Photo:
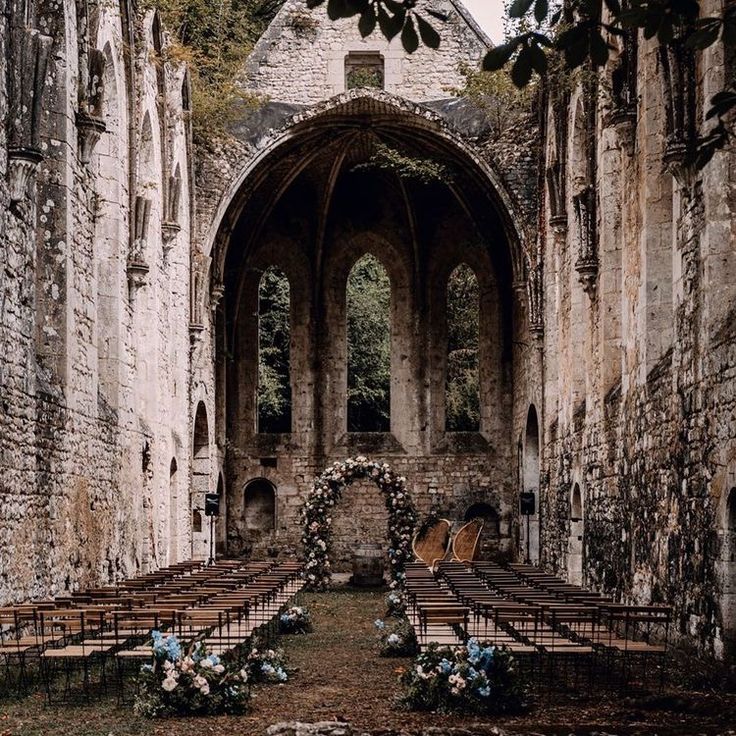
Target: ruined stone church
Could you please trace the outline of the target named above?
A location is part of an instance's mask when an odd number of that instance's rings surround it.
[[[674,53],[641,38],[619,45],[605,69],[539,90],[531,114],[504,126],[462,94],[465,68],[476,67],[491,43],[458,0],[427,0],[441,16],[441,47],[409,53],[376,33],[362,39],[354,20],[329,21],[323,9],[308,11],[302,0],[287,0],[244,63],[238,84],[260,104],[243,107],[224,137],[201,149],[192,143],[188,68],[165,55],[169,38],[157,14],[132,2],[11,0],[0,24],[0,604],[51,595],[209,553],[210,529],[204,494],[221,497],[213,535],[222,555],[299,555],[299,510],[312,479],[331,461],[360,454],[385,461],[406,479],[418,508],[455,520],[483,516],[488,554],[530,560],[624,601],[674,605],[674,636],[717,658],[736,647],[736,153],[727,147],[699,172],[687,163],[687,151],[706,124],[707,100],[734,76],[735,52],[719,43],[701,53]],[[390,282],[390,417],[386,427],[367,429],[349,423],[345,287],[355,264],[368,253],[380,263]],[[478,420],[459,432],[447,422],[448,280],[460,266],[471,268],[478,294]],[[289,411],[275,429],[259,422],[259,283],[275,267],[288,281]],[[382,541],[385,521],[377,490],[355,485],[336,514],[337,560],[345,563],[357,541]],[[437,163],[446,174],[423,180],[371,162],[388,149],[410,160]],[[520,492],[534,492],[532,516],[520,516]]]

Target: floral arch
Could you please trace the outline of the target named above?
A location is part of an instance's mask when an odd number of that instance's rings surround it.
[[[320,590],[327,587],[331,578],[329,555],[332,532],[332,509],[341,498],[343,489],[354,481],[364,479],[374,481],[383,495],[389,516],[388,529],[391,588],[403,585],[405,565],[412,556],[411,543],[416,522],[416,511],[406,487],[405,478],[395,474],[386,463],[379,463],[362,456],[343,461],[337,461],[327,468],[314,482],[302,510],[302,519],[304,530],[302,539],[305,555],[306,582],[309,588]]]

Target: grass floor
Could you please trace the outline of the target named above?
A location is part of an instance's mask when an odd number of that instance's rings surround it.
[[[293,675],[287,683],[256,688],[250,712],[242,716],[173,719],[152,722],[135,716],[130,706],[117,707],[114,697],[102,698],[90,706],[48,705],[40,692],[15,699],[0,698],[0,736],[133,736],[153,734],[184,736],[208,734],[235,735],[263,734],[269,725],[282,721],[344,720],[365,731],[415,732],[431,726],[469,728],[479,719],[402,711],[394,704],[400,689],[397,678],[409,660],[379,658],[373,621],[384,614],[382,593],[343,589],[323,594],[308,594],[302,599],[311,611],[315,629],[310,635],[281,638]],[[526,715],[495,720],[495,724],[515,731],[554,734],[605,732],[611,734],[706,734],[725,733],[736,724],[736,698],[732,696],[680,694],[647,701],[623,700],[614,696],[609,700],[577,700],[557,697],[539,702]]]

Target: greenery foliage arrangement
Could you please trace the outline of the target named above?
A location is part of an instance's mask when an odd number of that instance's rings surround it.
[[[343,488],[356,480],[362,479],[373,480],[383,494],[389,517],[388,537],[390,546],[388,551],[392,589],[403,586],[405,564],[412,558],[411,541],[416,521],[416,512],[406,487],[406,479],[395,474],[387,464],[372,461],[362,455],[345,461],[337,461],[327,468],[314,482],[301,512],[303,527],[302,543],[304,547],[306,582],[309,589],[324,590],[329,584],[331,577],[329,554],[332,531],[332,510],[341,498]]]
[[[418,642],[414,629],[406,617],[401,617],[394,621],[387,623],[380,619],[374,622],[379,633],[380,655],[386,657],[406,657],[415,656],[418,652]]]
[[[454,648],[442,647],[433,644],[424,652],[417,656],[412,667],[402,675],[401,680],[406,689],[401,702],[411,710],[427,710],[445,713],[452,712],[483,714],[497,714],[521,711],[525,705],[525,690],[515,661],[509,652],[505,649],[480,643],[472,637],[466,645]]]
[[[195,642],[185,653],[176,637],[172,635],[166,637],[158,631],[154,631],[152,649],[153,663],[142,666],[139,678],[140,689],[134,704],[135,711],[140,715],[152,718],[180,715],[195,715],[245,712],[250,698],[249,684],[250,678],[248,669],[225,663],[216,656],[208,653],[202,642]]]
[[[283,634],[305,634],[312,630],[311,616],[307,608],[302,606],[291,606],[280,614],[279,619],[279,631]]]

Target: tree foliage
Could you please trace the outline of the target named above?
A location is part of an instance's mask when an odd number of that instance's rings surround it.
[[[387,432],[390,428],[390,391],[391,351],[390,281],[384,268],[374,256],[366,254],[354,266],[349,275],[346,292],[347,306],[348,379],[348,430],[355,432]]]
[[[290,333],[290,289],[287,277],[278,269],[271,267],[264,272],[259,285],[258,314],[258,386],[257,390],[258,430],[263,433],[286,433],[291,431]]]
[[[223,130],[239,101],[254,103],[255,99],[245,94],[237,85],[236,79],[248,54],[281,5],[284,0],[220,0],[216,4],[205,0],[147,0],[148,6],[158,9],[166,28],[173,34],[175,40],[168,49],[169,59],[187,62],[192,73],[193,132],[197,140],[202,141]]]
[[[447,322],[448,336],[446,390],[446,431],[478,431],[480,427],[479,362],[479,284],[474,272],[468,265],[461,264],[452,273],[448,281],[447,292]]]

